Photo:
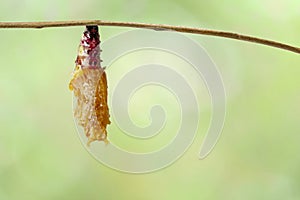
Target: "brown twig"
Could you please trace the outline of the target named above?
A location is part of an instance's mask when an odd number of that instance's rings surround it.
[[[198,34],[214,36],[228,38],[260,44],[270,46],[300,54],[300,48],[279,42],[246,35],[230,32],[215,30],[211,30],[200,28],[196,28],[177,26],[157,24],[152,24],[129,22],[119,22],[96,20],[84,20],[80,21],[68,21],[34,22],[0,22],[0,28],[39,28],[37,29],[52,27],[80,26],[87,25],[113,26],[123,27],[142,28],[157,30],[171,30],[179,32]]]

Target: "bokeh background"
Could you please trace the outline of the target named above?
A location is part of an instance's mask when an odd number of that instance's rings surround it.
[[[300,57],[294,53],[254,44],[213,37],[186,34],[204,47],[220,69],[227,92],[227,114],[223,133],[213,152],[205,160],[198,160],[199,148],[203,140],[204,135],[200,133],[184,156],[167,168],[153,173],[138,175],[122,173],[111,169],[99,163],[82,146],[77,134],[72,115],[72,95],[67,86],[74,64],[78,43],[84,27],[68,27],[37,30],[0,29],[1,50],[0,55],[0,200],[21,199],[193,199],[300,199],[300,158],[299,154],[300,128],[299,122],[300,108],[299,76],[300,72]],[[2,1],[0,3],[0,21],[29,21],[94,19],[156,23],[201,27],[239,32],[285,42],[300,47],[299,35],[300,31],[299,16],[300,2],[295,0],[225,1],[207,1],[181,0],[153,1],[149,0],[113,1],[92,0],[78,1],[39,1],[35,0],[15,1]],[[109,38],[129,28],[101,27],[102,40]]]

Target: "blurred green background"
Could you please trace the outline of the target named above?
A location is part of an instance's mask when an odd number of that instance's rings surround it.
[[[223,133],[213,152],[205,160],[198,160],[199,149],[204,135],[199,134],[192,145],[182,158],[169,167],[153,173],[138,175],[122,173],[111,169],[97,162],[83,147],[78,138],[72,115],[72,95],[67,86],[73,69],[79,40],[84,27],[36,29],[0,29],[1,52],[0,83],[0,200],[13,199],[184,199],[290,199],[300,199],[300,137],[299,133],[300,99],[299,85],[300,66],[300,57],[296,54],[268,47],[220,38],[185,34],[203,45],[219,68],[224,80],[227,94],[227,114]],[[295,0],[269,0],[236,2],[232,0],[218,1],[171,0],[163,1],[138,0],[126,1],[97,1],[93,0],[77,1],[39,1],[35,0],[15,1],[2,1],[0,3],[0,21],[29,21],[94,19],[156,23],[201,27],[234,31],[281,41],[300,46],[299,33],[300,2]],[[101,34],[103,40],[129,28],[101,27]]]

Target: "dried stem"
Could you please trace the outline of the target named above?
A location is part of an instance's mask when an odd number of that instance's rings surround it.
[[[180,32],[198,34],[214,36],[228,38],[260,44],[270,46],[300,54],[300,48],[279,42],[260,38],[241,34],[230,32],[215,30],[211,30],[199,28],[195,28],[178,26],[167,25],[157,24],[152,24],[129,22],[118,22],[98,20],[83,20],[81,21],[62,21],[40,22],[0,22],[0,28],[39,28],[37,29],[52,27],[57,27],[78,26],[89,25],[112,26],[125,27],[140,28],[144,28],[156,30],[160,31],[169,30]]]

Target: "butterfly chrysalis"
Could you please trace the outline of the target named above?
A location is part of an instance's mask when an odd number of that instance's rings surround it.
[[[105,68],[101,67],[100,51],[100,37],[98,31],[98,26],[86,26],[86,29],[83,34],[78,50],[78,55],[75,62],[76,63],[72,79],[69,84],[69,88],[74,94],[75,99],[74,114],[75,119],[79,126],[83,127],[85,135],[88,139],[87,144],[89,146],[91,142],[98,140],[108,143],[106,127],[110,123],[109,116],[110,118],[107,102],[107,82]]]

